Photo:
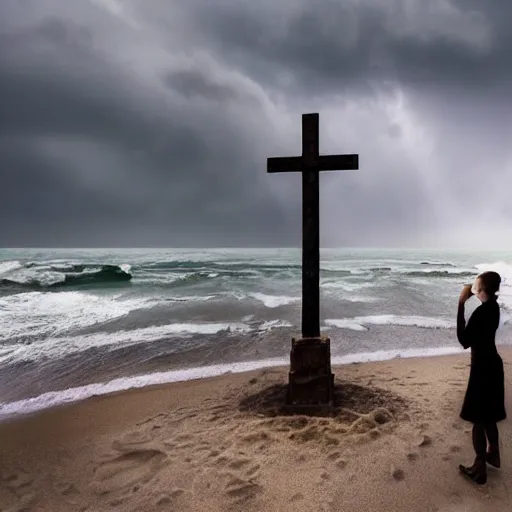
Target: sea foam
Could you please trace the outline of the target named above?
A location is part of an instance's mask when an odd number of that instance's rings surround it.
[[[404,316],[388,314],[378,315],[359,316],[351,318],[335,319],[326,319],[325,324],[336,327],[360,331],[365,330],[367,325],[390,325],[416,327],[422,328],[439,329],[439,328],[448,329],[456,327],[454,321],[441,318],[434,318],[419,316]]]
[[[4,340],[11,340],[21,336],[36,336],[40,338],[48,336],[54,336],[64,333],[69,330],[92,325],[124,316],[134,310],[144,306],[145,300],[140,298],[132,300],[128,299],[122,300],[118,296],[106,297],[75,291],[52,293],[33,291],[0,297],[0,320],[2,327],[0,334],[0,342]]]
[[[260,293],[254,293],[250,295],[250,296],[259,301],[263,303],[266,307],[271,308],[275,308],[281,306],[287,305],[299,301],[301,297],[281,296],[271,295]]]
[[[247,333],[253,330],[250,326],[241,322],[220,322],[216,323],[178,323],[127,330],[119,330],[115,332],[97,332],[89,334],[56,337],[35,341],[30,344],[16,344],[14,349],[5,353],[0,352],[0,362],[11,362],[14,357],[17,361],[24,360],[35,361],[46,358],[61,358],[67,355],[86,351],[91,348],[121,346],[125,347],[154,342],[171,337],[182,337],[188,335],[212,335],[224,332],[228,334]]]
[[[161,372],[115,379],[105,383],[98,383],[56,391],[48,392],[35,397],[7,403],[0,403],[0,420],[4,420],[10,417],[33,413],[48,408],[85,400],[94,396],[98,396],[122,391],[175,382],[206,378],[231,373],[238,373],[271,367],[285,366],[289,362],[287,358],[274,358],[262,360],[215,365],[182,370]],[[359,362],[381,361],[399,358],[424,357],[445,355],[461,353],[463,349],[452,347],[393,350],[351,354],[332,358],[332,364],[337,365],[349,364]]]

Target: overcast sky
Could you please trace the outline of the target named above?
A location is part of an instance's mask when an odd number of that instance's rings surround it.
[[[301,178],[298,173],[266,174],[266,157],[301,155],[301,113],[320,112],[320,153],[360,153],[360,170],[321,174],[321,238],[323,246],[511,246],[512,235],[512,1],[460,0],[156,0],[0,0],[0,246],[291,246],[301,242]]]

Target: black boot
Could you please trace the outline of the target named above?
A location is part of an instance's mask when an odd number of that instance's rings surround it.
[[[484,485],[487,481],[487,473],[486,462],[481,460],[477,458],[474,464],[470,467],[459,465],[460,472],[469,478],[474,482],[479,485]]]
[[[499,445],[490,445],[486,455],[486,461],[491,465],[497,468],[501,468],[500,456]]]

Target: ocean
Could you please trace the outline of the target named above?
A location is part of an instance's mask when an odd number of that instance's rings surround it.
[[[301,302],[301,249],[1,249],[0,254],[0,418],[108,392],[161,383],[289,363],[290,338],[300,336]],[[404,357],[455,353],[461,351],[455,332],[457,300],[462,284],[469,283],[483,270],[498,270],[503,280],[499,301],[503,312],[497,338],[498,344],[510,344],[512,328],[512,251],[478,251],[386,249],[326,249],[321,251],[321,331],[330,337],[333,364]],[[468,315],[479,302],[473,297],[468,303]]]

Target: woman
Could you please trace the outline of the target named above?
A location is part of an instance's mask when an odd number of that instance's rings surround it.
[[[469,380],[460,416],[464,420],[473,423],[472,438],[476,457],[473,465],[469,467],[459,465],[460,471],[478,484],[485,484],[487,480],[487,463],[499,468],[500,464],[498,422],[507,418],[504,403],[504,376],[503,363],[495,344],[495,334],[499,325],[500,311],[496,296],[501,283],[501,277],[495,272],[485,272],[477,277],[473,286],[466,285],[460,293],[457,318],[457,337],[464,349],[471,348],[471,366]],[[464,313],[464,304],[473,294],[482,302],[474,311],[466,325]],[[487,451],[487,441],[490,447]]]

